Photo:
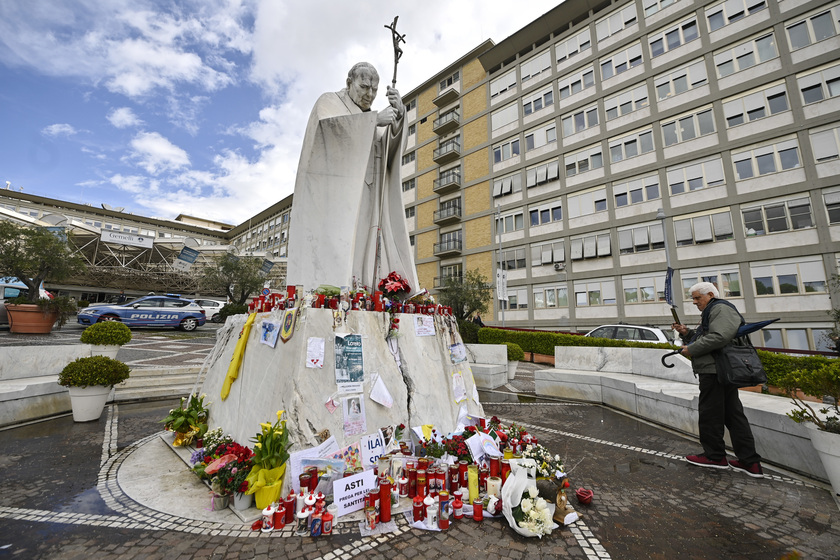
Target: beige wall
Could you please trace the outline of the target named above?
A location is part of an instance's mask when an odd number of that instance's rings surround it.
[[[469,154],[464,157],[464,181],[467,183],[474,181],[486,176],[489,172],[488,156],[487,149],[474,152]]]
[[[425,173],[417,178],[417,199],[420,200],[424,199],[433,195],[434,180],[437,178],[437,171],[430,171],[432,172]]]
[[[487,120],[486,115],[465,124],[462,131],[464,150],[468,151],[486,142],[488,137]]]
[[[491,209],[490,208],[489,188],[489,182],[484,182],[474,185],[464,189],[464,215],[468,216]]]
[[[471,117],[484,111],[487,105],[487,95],[486,86],[480,87],[468,92],[462,97],[462,115],[464,120],[471,118]]]
[[[486,72],[478,59],[476,58],[465,64],[462,68],[462,91],[466,90],[481,82],[486,76]]]
[[[436,261],[431,263],[425,263],[416,266],[420,286],[430,291],[434,288],[434,279],[437,275],[438,265]]]
[[[491,218],[489,215],[464,222],[465,250],[471,250],[479,247],[483,247],[491,244],[492,239],[491,232]]]
[[[433,152],[438,143],[434,142],[431,142],[420,147],[416,152],[416,168],[418,171],[427,169],[436,164],[433,160]]]
[[[431,200],[416,206],[416,217],[417,229],[425,229],[434,225],[433,218],[434,212],[437,208],[438,204],[436,200]]]
[[[438,237],[437,231],[431,231],[415,235],[415,241],[417,252],[417,259],[422,260],[429,259],[434,257],[434,245],[437,241]],[[433,263],[429,263],[437,270],[437,262]]]

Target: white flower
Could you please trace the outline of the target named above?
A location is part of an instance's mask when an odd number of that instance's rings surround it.
[[[535,509],[531,509],[528,513],[529,517],[535,520],[536,520],[540,517],[540,513],[536,510]]]
[[[526,514],[532,509],[533,505],[531,501],[532,500],[525,499],[520,503],[522,511]]]
[[[552,520],[552,516],[550,510],[546,509],[541,512],[542,518],[542,522],[548,525],[550,525]]]
[[[537,498],[539,493],[535,485],[527,490],[531,498]]]
[[[541,497],[536,500],[535,506],[537,510],[542,511],[546,509],[547,508],[547,504],[545,500]]]

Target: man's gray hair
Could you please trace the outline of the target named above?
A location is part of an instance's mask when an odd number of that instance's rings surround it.
[[[706,294],[711,293],[714,298],[720,298],[719,292],[716,286],[709,282],[700,282],[695,284],[689,288],[689,293],[693,294],[697,292],[702,295]]]
[[[375,78],[379,81],[379,76],[377,71],[375,67],[370,63],[366,62],[359,62],[354,64],[348,73],[347,80],[348,86],[362,68],[366,68],[370,70]]]

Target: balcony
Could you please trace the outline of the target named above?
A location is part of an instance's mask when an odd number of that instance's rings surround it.
[[[451,205],[443,207],[434,212],[434,223],[440,226],[446,225],[459,222],[462,215],[461,207],[459,203],[458,205]]]
[[[433,122],[433,132],[439,136],[444,135],[457,129],[460,124],[460,116],[457,111],[449,111],[441,116]]]
[[[456,191],[461,188],[461,176],[459,171],[453,173],[451,172],[442,174],[439,178],[434,180],[433,187],[433,191],[438,194],[441,195]]]
[[[433,153],[433,159],[438,165],[443,165],[459,158],[461,154],[460,143],[457,139],[452,139],[441,144]]]
[[[450,275],[448,276],[435,277],[434,282],[434,288],[439,289],[445,289],[447,282],[451,279],[460,284],[463,282],[463,275]]]
[[[455,85],[449,87],[440,93],[433,101],[436,106],[441,107],[445,106],[455,101],[459,97],[460,93]]]
[[[434,256],[441,257],[456,256],[461,254],[462,250],[462,240],[460,239],[451,240],[434,244]]]

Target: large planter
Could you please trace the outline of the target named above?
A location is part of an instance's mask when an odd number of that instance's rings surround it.
[[[254,498],[254,494],[246,494],[237,492],[233,494],[233,501],[234,509],[241,511],[249,509],[253,506]]]
[[[840,495],[840,434],[833,433],[820,430],[813,424],[809,422],[805,424],[808,429],[812,444],[821,460],[835,494]]]
[[[91,356],[106,356],[115,360],[120,349],[120,345],[105,345],[95,344],[91,346]]]
[[[71,387],[69,389],[73,414],[73,418],[75,422],[84,422],[95,421],[99,419],[106,403],[111,387],[107,386]]]
[[[507,364],[508,377],[508,381],[512,381],[514,380],[519,361],[508,361]]]
[[[58,319],[58,312],[50,312],[44,313],[37,304],[7,304],[6,308],[9,320],[11,333],[30,334],[47,334],[51,332],[53,325]]]

